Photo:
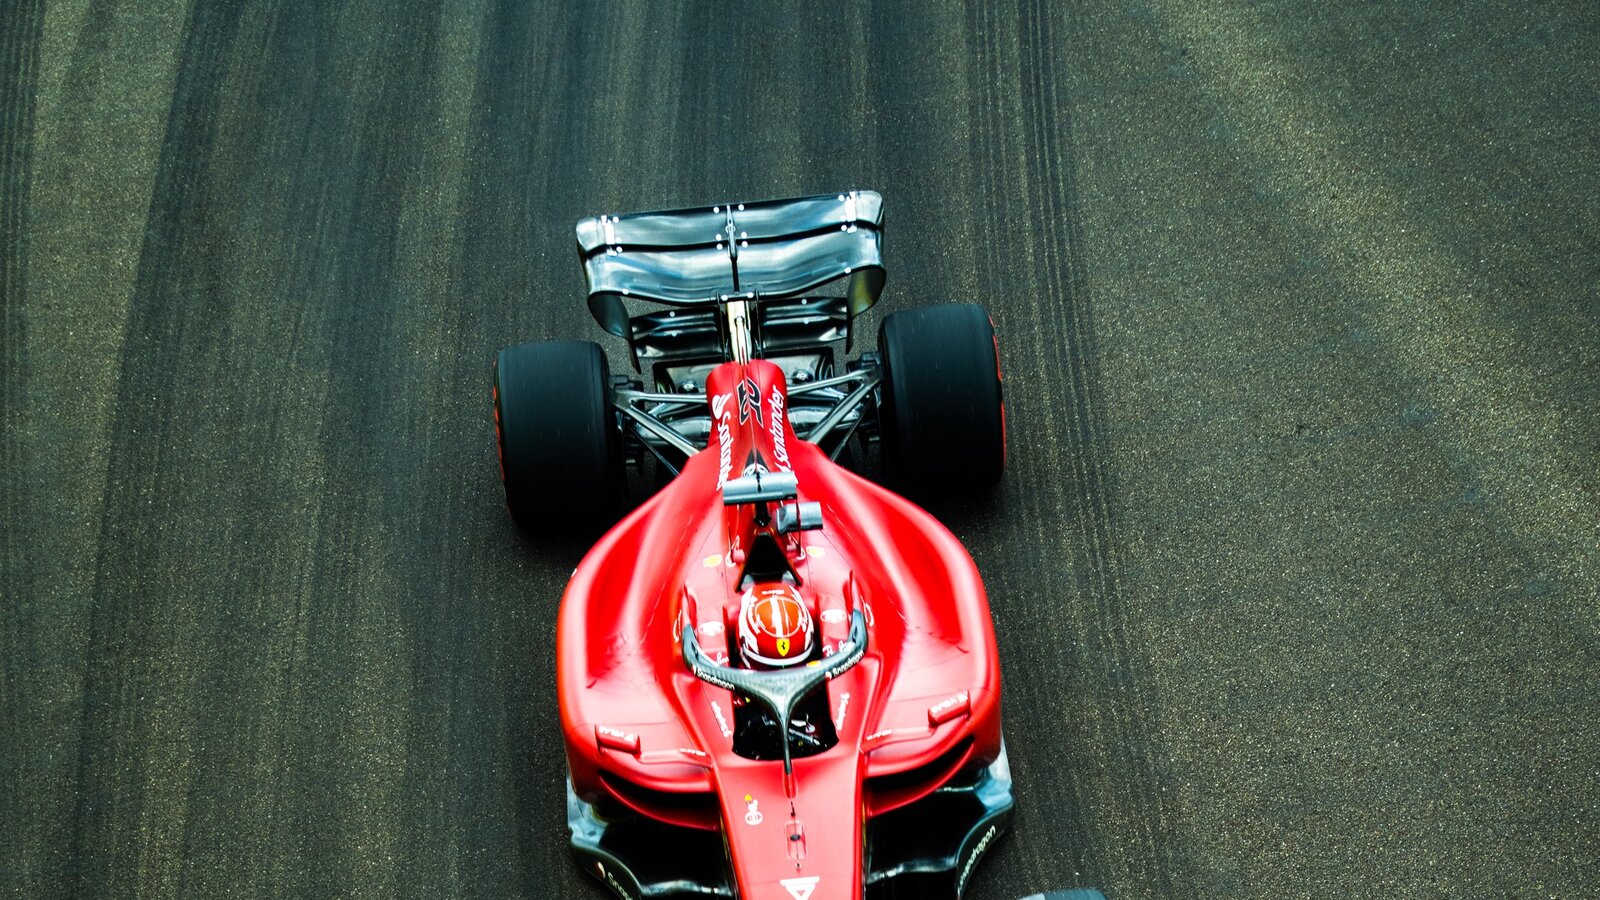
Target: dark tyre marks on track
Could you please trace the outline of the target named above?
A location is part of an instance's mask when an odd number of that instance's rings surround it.
[[[1024,546],[1033,546],[1049,573],[993,572],[996,600],[1010,622],[1002,622],[1001,637],[1013,673],[1030,672],[1007,681],[1007,708],[1029,714],[1011,717],[1012,732],[1040,730],[1038,737],[1066,744],[1075,762],[1069,775],[1041,770],[1018,775],[1024,787],[1019,830],[1027,834],[1029,865],[1045,884],[1065,884],[1084,871],[1092,883],[1115,883],[1149,896],[1173,896],[1174,834],[1154,759],[1160,755],[1160,725],[1131,632],[1135,625],[1121,591],[1113,491],[1103,440],[1104,400],[1099,384],[1092,295],[1084,275],[1068,80],[1075,22],[1055,6],[1034,2],[1011,6],[981,5],[968,7],[968,33],[975,59],[971,115],[976,124],[973,154],[981,180],[979,218],[1004,233],[1005,250],[979,257],[979,284],[1003,300],[996,304],[1012,429],[1050,440],[1012,447],[1012,483],[1027,486],[1016,499],[1026,505]],[[1123,842],[1112,848],[1102,819],[1116,822]],[[1038,593],[1040,583],[1065,588],[1058,595]],[[1057,677],[1032,677],[1040,665],[1050,666]],[[1006,635],[1026,620],[1028,637]]]
[[[25,228],[28,220],[40,35],[43,24],[43,3],[37,0],[10,5],[0,34],[0,464],[6,472],[18,471],[22,454],[21,432],[28,345],[24,307],[27,277],[28,242]],[[29,592],[21,529],[7,526],[0,538],[0,561],[14,590]],[[0,497],[5,524],[21,522],[26,503],[22,486],[12,485]],[[11,670],[12,657],[0,663],[5,666],[6,685],[20,685],[21,673]],[[21,706],[13,703],[7,691],[7,715],[21,715]],[[7,603],[0,614],[10,615],[15,608]],[[18,733],[16,727],[6,729],[10,735]]]
[[[187,492],[169,481],[191,473],[157,441],[188,430],[203,402],[194,394],[204,382],[173,378],[173,348],[180,343],[204,343],[208,336],[195,332],[216,321],[215,315],[197,315],[194,305],[215,296],[202,285],[184,284],[184,268],[166,265],[187,236],[197,250],[204,232],[204,200],[197,184],[213,142],[220,107],[216,88],[223,78],[239,20],[234,10],[199,3],[189,21],[153,193],[165,206],[151,208],[129,315],[128,342],[122,359],[100,540],[101,549],[91,608],[71,849],[73,895],[86,897],[130,893],[148,881],[130,825],[166,814],[148,795],[149,786],[169,773],[151,771],[150,744],[176,747],[187,738],[173,730],[190,698],[181,660],[161,659],[156,653],[172,639],[163,629],[178,622],[151,614],[163,605],[177,573],[190,573],[168,529],[179,524],[178,500]],[[161,877],[168,891],[177,886]]]
[[[0,457],[9,471],[16,462],[13,434],[18,424],[12,419],[20,413],[18,392],[24,381],[26,334],[22,311],[26,282],[28,198],[32,158],[36,84],[41,30],[43,25],[43,3],[36,0],[9,5],[0,39],[0,144],[0,318],[0,367],[4,393],[0,395],[0,424],[5,425],[4,457]],[[7,539],[4,561],[10,565],[12,541]],[[13,500],[7,500],[6,510],[11,513]],[[17,521],[8,514],[6,521]]]
[[[1005,363],[1006,395],[1014,436],[1051,436],[1051,444],[1013,445],[1011,480],[1028,488],[1020,492],[1028,531],[1020,544],[1034,548],[1049,573],[991,572],[1006,659],[1030,677],[1012,677],[1006,686],[1008,708],[1030,714],[1010,717],[1013,735],[1041,729],[1046,740],[1063,742],[1074,760],[1069,773],[1022,769],[1021,831],[1027,834],[1027,865],[1044,884],[1067,884],[1080,870],[1095,881],[1137,886],[1141,894],[1172,896],[1171,867],[1173,836],[1152,757],[1157,756],[1160,730],[1129,632],[1133,625],[1118,584],[1117,540],[1106,459],[1101,447],[1102,399],[1096,368],[1092,297],[1083,273],[1070,105],[1062,47],[1071,45],[1073,21],[1053,22],[1054,11],[1037,2],[1011,6],[978,5],[968,7],[968,34],[974,58],[974,148],[981,219],[1006,233],[1006,248],[980,257],[978,282],[1004,301],[997,313]],[[1109,848],[1101,816],[1121,827],[1124,846]],[[1066,587],[1059,597],[1037,591],[1042,584]],[[1081,705],[1090,696],[1099,701],[1091,710]],[[1052,677],[1037,677],[1039,666],[1047,666]],[[1106,871],[1118,859],[1127,870]]]
[[[7,474],[5,488],[0,490],[0,570],[6,599],[0,603],[0,635],[36,635],[37,608],[13,598],[33,596],[34,579],[24,523],[34,498],[34,486],[9,475],[21,471],[25,454],[23,430],[29,347],[24,307],[27,279],[28,245],[26,234],[33,153],[35,102],[44,3],[36,1],[10,4],[0,28],[0,471]],[[26,746],[29,737],[43,728],[36,718],[46,693],[29,671],[34,654],[18,650],[0,654],[0,767],[0,822],[45,821],[55,814],[32,785],[44,775],[38,752]],[[25,871],[29,865],[55,848],[40,848],[17,834],[0,851],[0,871],[18,873],[17,883],[25,889],[40,890],[41,873]]]
[[[0,430],[0,463],[7,472],[16,471],[21,461],[22,391],[25,384],[28,344],[24,307],[27,277],[28,244],[25,229],[28,220],[40,32],[43,25],[43,2],[16,2],[8,8],[0,38]],[[30,581],[23,569],[26,561],[20,529],[7,527],[0,539],[0,560],[14,589],[27,593]],[[18,485],[3,492],[0,503],[6,523],[20,522],[26,503],[23,490]],[[20,685],[20,673],[10,670],[10,658],[4,662],[7,685]],[[7,703],[7,714],[20,715],[21,706]],[[10,614],[14,608],[8,603],[3,613]]]
[[[407,637],[423,633],[446,644],[416,648],[421,659],[445,665],[471,659],[468,633],[434,624],[437,609],[416,607],[412,597],[450,598],[431,585],[452,573],[448,554],[429,563],[399,549],[439,523],[417,517],[417,506],[456,509],[458,484],[423,472],[431,422],[413,422],[409,403],[426,385],[434,358],[402,346],[419,310],[396,302],[397,227],[410,176],[420,168],[410,113],[427,67],[437,64],[427,9],[201,5],[189,23],[128,322],[91,627],[75,839],[76,893],[213,895],[243,889],[266,895],[391,894],[403,866],[374,867],[378,858],[448,867],[415,851],[427,800],[450,794],[419,789],[403,802],[395,768],[437,772],[432,733],[415,732],[422,747],[404,745],[412,704],[428,705],[439,679],[408,670]],[[398,28],[370,28],[379,12],[394,15]]]

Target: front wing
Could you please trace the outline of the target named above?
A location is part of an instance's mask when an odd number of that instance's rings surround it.
[[[1009,766],[1003,744],[997,760],[970,777],[947,784],[917,801],[868,821],[864,864],[867,900],[899,900],[911,898],[959,900],[981,858],[1009,830],[1014,804]],[[572,849],[580,864],[619,897],[682,900],[733,897],[724,859],[726,852],[720,833],[683,828],[656,822],[632,813],[609,819],[574,794],[568,782],[567,810]]]

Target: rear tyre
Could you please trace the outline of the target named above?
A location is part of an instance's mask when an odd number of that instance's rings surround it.
[[[997,345],[991,321],[981,305],[961,304],[902,311],[886,317],[880,329],[879,342],[883,374],[880,395],[880,427],[885,482],[908,496],[927,497],[982,490],[991,487],[1002,474],[1006,452],[1004,413]]]
[[[493,365],[496,436],[507,505],[514,522],[525,531],[541,533],[609,525],[615,518],[621,503],[624,480],[621,437],[612,408],[609,367],[602,349],[592,341],[529,342],[499,351]]]

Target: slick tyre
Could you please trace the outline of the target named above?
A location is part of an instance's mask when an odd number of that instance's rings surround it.
[[[493,394],[497,444],[507,505],[514,522],[525,531],[544,534],[575,529],[590,530],[612,524],[620,508],[624,482],[621,439],[612,410],[609,366],[600,346],[591,342],[528,342],[499,351],[493,365]]]
[[[1000,478],[1006,457],[1005,422],[997,344],[990,318],[979,304],[961,304],[902,311],[887,316],[880,329],[879,344],[883,373],[879,407],[884,477],[889,485],[911,497],[930,497],[985,490]]]

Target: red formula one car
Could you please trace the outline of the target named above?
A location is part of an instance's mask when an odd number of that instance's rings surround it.
[[[572,847],[585,868],[621,897],[737,897],[755,900],[961,896],[982,856],[1008,828],[1014,799],[1001,730],[997,652],[985,591],[970,555],[944,526],[914,503],[835,462],[881,457],[882,481],[911,496],[984,488],[999,479],[1005,458],[1005,429],[996,343],[989,317],[976,305],[944,305],[895,313],[883,320],[877,351],[847,362],[853,321],[876,301],[884,283],[881,196],[854,191],[828,196],[587,219],[576,227],[593,313],[604,328],[627,341],[641,379],[613,378],[600,347],[586,342],[531,343],[500,351],[495,362],[495,417],[507,502],[518,524],[536,532],[615,516],[629,463],[652,462],[667,484],[608,530],[575,570],[561,603],[557,633],[559,702],[569,771],[568,815]],[[812,294],[829,283],[843,284],[842,297]]]

